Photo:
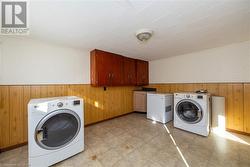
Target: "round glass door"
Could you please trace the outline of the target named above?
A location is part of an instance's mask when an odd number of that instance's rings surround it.
[[[199,104],[194,101],[190,100],[182,100],[177,104],[176,111],[179,118],[187,123],[198,123],[202,118],[202,110]]]
[[[38,145],[43,148],[50,150],[58,149],[63,147],[70,143],[77,135],[81,126],[81,124],[79,116],[74,112],[70,110],[66,110],[62,109],[61,110],[57,110],[49,114],[42,119],[39,123],[36,128],[35,139]]]

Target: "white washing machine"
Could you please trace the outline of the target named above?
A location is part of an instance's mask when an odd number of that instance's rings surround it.
[[[157,93],[147,93],[147,118],[153,120],[153,121],[157,121],[162,123],[166,123],[172,120],[173,118],[173,94],[169,94],[163,93],[165,94]]]
[[[73,96],[69,96],[67,97],[46,98],[40,99],[33,99],[29,101],[28,108],[28,142],[29,166],[34,167],[43,167],[52,165],[56,163],[72,156],[84,150],[84,126],[83,99]]]
[[[209,94],[189,93],[174,93],[174,127],[178,128],[198,134],[204,136],[208,136],[210,131],[211,119],[210,95]]]

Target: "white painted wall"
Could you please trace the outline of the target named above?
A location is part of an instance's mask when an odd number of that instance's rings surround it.
[[[6,38],[2,40],[0,48],[2,49],[0,56],[0,84],[3,85],[35,84],[79,84],[77,83],[86,84],[90,84],[90,67],[89,52],[85,52],[80,50],[64,47],[43,42],[29,39],[25,38]]]
[[[247,42],[236,43],[222,47],[205,50],[198,52],[177,56],[175,56],[159,60],[151,61],[149,63],[149,71],[150,83],[194,83],[227,82],[250,82],[250,41],[245,41]]]
[[[89,52],[60,46],[25,38],[6,38],[0,41],[0,85],[38,84],[90,84],[90,67]],[[237,43],[222,47],[205,50],[198,52],[152,61],[149,64],[149,71],[150,83],[192,83],[215,82],[250,82],[250,41],[245,41],[247,42]]]

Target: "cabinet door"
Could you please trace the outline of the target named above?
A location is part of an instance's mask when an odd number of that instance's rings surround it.
[[[147,85],[149,84],[148,69],[148,63],[147,61],[137,60],[137,85]]]
[[[132,59],[123,57],[123,56],[108,52],[95,49],[95,50],[91,51],[91,85],[94,86],[111,86],[132,85],[147,85],[148,83],[148,62],[146,61]]]
[[[124,81],[124,85],[136,85],[136,60],[134,59],[124,57],[123,61],[124,69],[124,77],[123,75]]]
[[[111,79],[112,67],[111,69],[112,65],[112,57],[109,53],[101,51],[96,52],[98,53],[97,55],[100,60],[100,63],[98,64],[99,68],[98,66],[99,71],[98,73],[99,85],[102,86],[111,86]]]
[[[133,99],[134,103],[133,107],[134,105],[134,111],[145,112],[146,112],[147,109],[146,108],[147,99],[146,94],[145,92],[134,92],[134,97]]]
[[[107,52],[102,51],[98,50],[93,50],[91,53],[91,85],[96,86],[110,86],[112,85],[111,78],[112,71],[112,67],[113,61],[112,63],[113,58],[112,55]]]
[[[112,61],[110,65],[111,69],[111,86],[118,86],[123,84],[123,57],[119,55],[114,54],[110,55],[112,56]]]
[[[99,85],[98,76],[98,71],[99,71],[97,67],[99,66],[97,66],[99,59],[98,61],[98,57],[96,55],[96,51],[94,50],[90,52],[90,71],[91,77],[90,75],[91,85],[93,86],[97,86]]]

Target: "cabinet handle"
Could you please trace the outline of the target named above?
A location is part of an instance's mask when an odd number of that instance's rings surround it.
[[[111,83],[111,73],[109,73],[108,76],[108,82]]]
[[[112,84],[114,76],[114,74],[113,73],[109,73],[109,83]]]

